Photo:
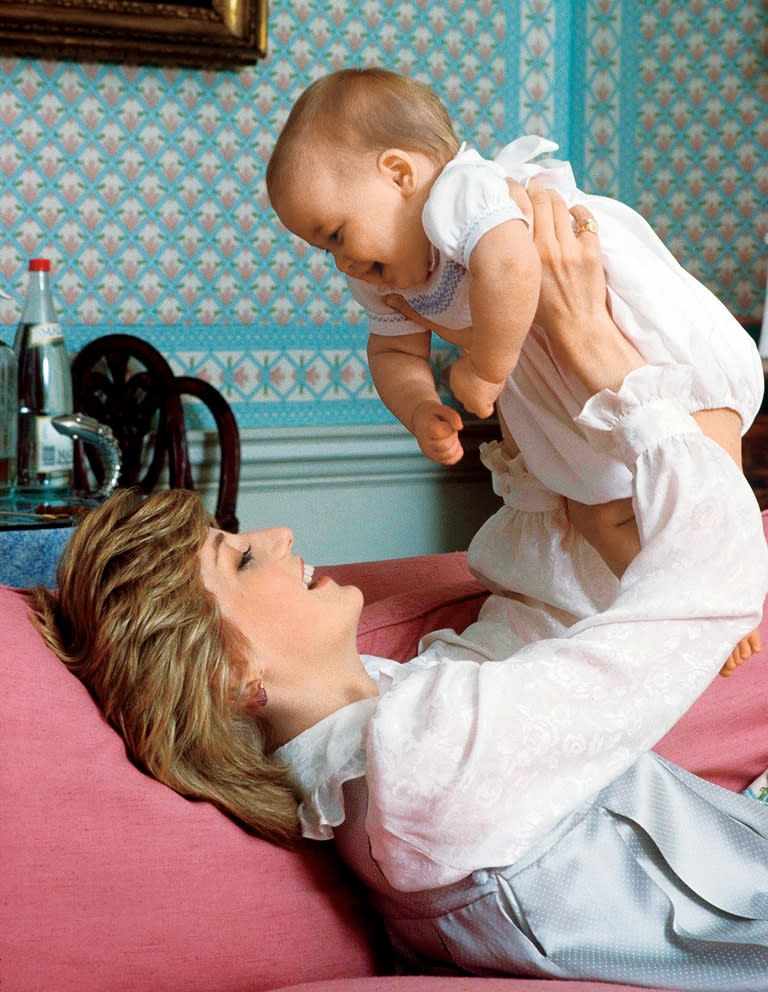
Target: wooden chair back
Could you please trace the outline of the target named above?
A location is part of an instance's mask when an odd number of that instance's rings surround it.
[[[209,382],[189,376],[176,376],[167,361],[151,344],[133,335],[117,333],[102,336],[88,343],[75,355],[72,364],[74,411],[84,413],[109,426],[120,445],[122,459],[119,486],[132,486],[148,493],[157,487],[166,468],[169,488],[195,489],[187,441],[183,397],[190,396],[203,403],[211,413],[215,424],[219,450],[219,474],[215,518],[222,529],[237,533],[238,525],[236,510],[240,471],[240,436],[235,416],[224,396]],[[101,464],[96,454],[78,440],[75,444],[74,484],[76,489],[88,489],[89,472],[100,483]]]

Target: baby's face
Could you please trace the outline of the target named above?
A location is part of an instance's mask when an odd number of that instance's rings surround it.
[[[428,171],[415,156],[406,156],[409,161],[398,162],[385,152],[377,156],[373,153],[361,159],[353,170],[334,167],[330,154],[314,156],[313,166],[290,184],[286,183],[273,204],[284,225],[305,242],[331,253],[338,269],[351,277],[383,287],[404,290],[425,282],[429,275],[431,248],[423,229],[421,214],[435,167],[427,159]]]

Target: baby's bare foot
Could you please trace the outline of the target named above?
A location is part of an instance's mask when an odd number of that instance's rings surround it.
[[[749,635],[741,640],[736,646],[720,670],[720,675],[724,677],[728,677],[732,675],[741,664],[761,649],[761,640],[759,630],[756,629]]]

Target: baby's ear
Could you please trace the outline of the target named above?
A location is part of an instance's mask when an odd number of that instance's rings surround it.
[[[415,160],[409,153],[397,148],[390,148],[380,153],[377,159],[377,166],[381,175],[395,183],[404,195],[410,195],[416,188],[418,179]]]

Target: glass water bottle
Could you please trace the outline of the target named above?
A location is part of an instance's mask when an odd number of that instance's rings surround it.
[[[18,414],[17,391],[17,361],[14,351],[4,342],[0,340],[0,500],[12,494],[16,480],[17,448],[17,424]]]
[[[50,263],[48,259],[36,258],[29,261],[27,299],[15,340],[15,350],[18,363],[18,405],[17,488],[20,493],[70,490],[72,481],[73,441],[57,432],[51,422],[53,417],[72,412],[72,384],[70,367],[60,324],[54,307],[50,282]]]

